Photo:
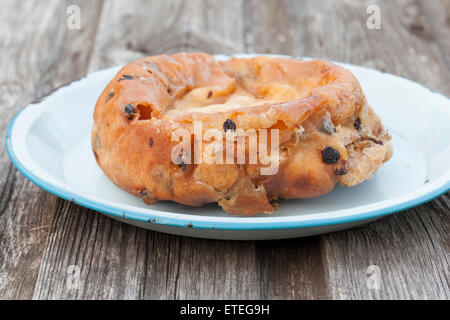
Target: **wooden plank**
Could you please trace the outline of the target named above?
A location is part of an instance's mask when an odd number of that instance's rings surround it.
[[[324,237],[325,246],[330,269],[329,269],[334,298],[369,299],[448,299],[450,295],[449,288],[449,245],[450,241],[448,231],[450,226],[449,219],[450,212],[448,194],[425,205],[388,217],[381,221],[348,232],[335,234]],[[377,265],[380,269],[380,290],[366,288],[367,268],[372,265]],[[347,252],[351,245],[352,253]]]
[[[147,248],[154,246],[152,239],[148,239],[146,231],[123,224],[99,214],[63,200],[54,222],[54,227],[50,234],[37,281],[33,299],[93,299],[142,298],[143,282],[145,278],[147,262],[145,255]],[[169,244],[161,241],[165,246],[166,251],[157,255],[153,253],[154,259],[169,259],[172,255]],[[144,250],[144,256],[140,253]]]
[[[112,1],[106,6],[100,25],[100,30],[89,70],[97,70],[107,66],[120,65],[148,55],[167,54],[183,51],[200,51],[212,54],[217,53],[235,53],[244,51],[244,45],[242,32],[243,28],[241,4],[241,0],[233,0],[220,3],[214,0],[202,1],[204,0],[182,1],[175,0],[167,1],[154,1],[150,3],[144,0],[133,2],[133,6],[117,1]]]
[[[178,271],[176,277],[176,285],[175,299],[260,299],[260,294],[258,266],[258,261],[254,251],[254,243],[249,242],[216,241],[181,238],[181,247]]]
[[[259,0],[243,1],[243,6],[245,14],[244,24],[245,28],[245,46],[246,52],[266,54],[280,54],[293,55],[293,33],[291,18],[284,1],[270,0],[264,0],[263,6]]]
[[[448,298],[449,292],[448,236],[450,211],[448,204],[448,197],[444,196],[430,203],[395,215],[363,227],[321,237],[325,249],[324,256],[327,265],[332,299],[387,299]],[[288,6],[294,22],[295,40],[295,54],[302,56],[312,56],[373,67],[415,80],[445,94],[450,94],[449,73],[441,53],[440,40],[436,41],[419,1],[375,1],[381,10],[382,30],[369,30],[366,26],[366,4],[358,1],[333,2],[327,1],[291,1]],[[368,276],[366,272],[370,265],[378,265],[381,271],[381,290],[369,289],[366,284]],[[446,30],[439,33],[448,34],[448,24],[439,26]]]
[[[2,3],[4,10],[0,10],[0,67],[2,71],[0,78],[0,103],[3,115],[0,119],[0,131],[4,132],[13,115],[23,106],[37,97],[44,95],[54,87],[80,76],[87,70],[86,58],[90,53],[88,48],[77,48],[72,45],[82,43],[88,46],[93,40],[95,23],[91,21],[99,12],[98,1],[92,3],[91,11],[87,10],[83,16],[86,27],[76,31],[66,29],[66,3],[55,0],[47,1],[44,6],[41,1],[20,1],[8,0]],[[6,154],[3,137],[0,141],[0,210],[0,299],[32,298],[34,287],[47,237],[51,228],[53,215],[57,209],[60,200],[35,186],[15,170]],[[78,0],[73,4],[80,4]]]
[[[327,275],[326,265],[322,255],[322,248],[319,237],[311,237],[307,238],[295,239],[277,241],[256,242],[256,252],[260,269],[259,277],[260,285],[260,295],[262,299],[330,299],[330,290]]]
[[[431,32],[438,45],[441,52],[442,57],[448,69],[450,70],[450,1],[446,0],[438,0],[434,1],[420,2],[420,5],[423,11],[425,17],[430,26]]]

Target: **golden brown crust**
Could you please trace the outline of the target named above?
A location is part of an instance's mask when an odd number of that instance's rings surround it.
[[[231,59],[220,63],[207,54],[182,53],[169,56],[165,55],[145,58],[125,66],[107,86],[97,101],[92,132],[92,146],[99,166],[116,185],[152,204],[160,200],[170,200],[193,206],[199,206],[215,201],[231,214],[272,213],[273,208],[268,200],[278,198],[305,198],[319,196],[332,190],[336,182],[346,186],[352,186],[370,177],[393,154],[389,135],[385,133],[380,121],[368,104],[357,80],[349,71],[325,61],[306,61],[283,58],[258,57],[251,59]],[[189,164],[181,155],[178,165],[171,160],[171,151],[179,143],[171,138],[176,129],[186,129],[193,133],[193,121],[201,121],[204,130],[215,129],[223,131],[224,121],[231,119],[238,129],[279,129],[280,159],[278,172],[273,175],[261,175],[262,164]],[[334,163],[324,163],[322,152],[327,146],[339,152],[339,159]],[[187,142],[183,150],[192,150],[191,142]],[[203,142],[202,153],[208,146],[208,142]],[[333,128],[324,128],[324,122]]]

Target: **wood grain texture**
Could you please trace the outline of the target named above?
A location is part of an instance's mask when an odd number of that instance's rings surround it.
[[[0,169],[1,203],[0,220],[0,298],[31,298],[33,293],[42,255],[51,226],[53,214],[57,211],[58,199],[35,186],[19,174],[9,161],[4,146],[4,133],[9,122],[18,110],[33,99],[47,93],[54,87],[80,76],[86,72],[86,63],[89,52],[84,53],[73,45],[82,43],[86,46],[95,34],[95,19],[98,14],[94,1],[91,13],[85,17],[86,28],[77,33],[71,33],[66,27],[66,8],[69,2],[57,1],[48,1],[44,4],[39,1],[7,1],[1,3],[5,6],[0,13],[0,67],[2,71],[0,78],[0,102],[2,113],[0,120],[1,140]]]
[[[324,247],[324,253],[328,266],[328,273],[332,297],[338,299],[375,299],[382,298],[391,299],[448,298],[450,294],[449,288],[448,237],[450,209],[441,203],[448,203],[448,198],[445,196],[440,199],[360,228],[321,237]],[[362,2],[316,1],[297,2],[293,0],[289,12],[297,13],[291,17],[294,21],[295,37],[295,54],[301,56],[317,56],[339,61],[373,67],[417,81],[435,90],[448,95],[450,91],[449,70],[441,53],[440,42],[434,40],[438,35],[433,34],[432,29],[423,9],[430,2],[407,1],[395,2],[380,1],[376,2],[381,10],[382,30],[369,30],[366,26],[366,4]],[[370,265],[377,265],[381,268],[382,286],[380,290],[369,290],[366,285],[367,276],[366,271]],[[440,25],[439,33],[450,39],[450,28],[446,24]],[[312,12],[321,12],[313,15]]]
[[[279,241],[239,242],[192,239],[143,230],[113,220],[93,211],[55,197],[34,186],[14,169],[2,148],[0,159],[0,299],[24,298],[45,299],[350,299],[450,299],[449,253],[450,201],[447,194],[427,204],[399,213],[363,227],[324,236]],[[215,0],[107,1],[51,1],[45,2],[7,0],[0,15],[0,66],[4,71],[0,76],[0,106],[7,117],[0,118],[0,128],[3,133],[13,114],[29,101],[50,91],[61,84],[80,77],[90,71],[126,63],[143,56],[181,51],[204,51],[210,53],[233,53],[246,52],[290,54],[323,58],[373,67],[415,80],[441,93],[450,94],[449,46],[450,24],[448,1],[370,1],[381,8],[382,30],[370,30],[366,28],[367,3],[354,0],[336,1]],[[65,27],[66,7],[73,2],[81,7],[82,30],[69,30]],[[368,289],[366,272],[369,265],[380,266],[382,283],[380,290]],[[77,288],[71,287],[71,266],[79,267],[79,280]]]

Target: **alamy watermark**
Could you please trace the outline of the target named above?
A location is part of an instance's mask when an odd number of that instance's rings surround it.
[[[367,7],[366,12],[369,16],[366,21],[366,25],[369,30],[373,30],[377,29],[378,30],[382,28],[381,23],[381,11],[379,6],[375,5],[370,5],[368,6]]]
[[[366,285],[369,290],[380,290],[381,288],[381,270],[379,266],[377,265],[370,265],[366,270],[366,274],[367,278],[366,281]]]
[[[69,30],[77,30],[81,29],[81,10],[79,6],[75,5],[71,5],[67,7],[66,11],[67,17],[66,21],[66,25]]]
[[[66,280],[66,288],[69,290],[75,289],[76,290],[80,289],[80,279],[81,269],[79,266],[75,265],[69,265],[66,270],[67,277]]]
[[[249,129],[245,130],[241,129],[223,131],[214,128],[203,131],[203,125],[201,121],[194,121],[192,134],[190,130],[183,128],[179,128],[172,133],[171,140],[176,143],[171,152],[171,160],[175,165],[196,164],[261,164],[260,175],[274,175],[278,172],[279,166],[279,129]]]

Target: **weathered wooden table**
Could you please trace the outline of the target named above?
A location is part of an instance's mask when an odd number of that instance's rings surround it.
[[[243,242],[200,240],[147,231],[117,222],[102,215],[58,198],[38,188],[18,173],[6,155],[3,136],[0,160],[0,299],[22,298],[93,299],[97,298],[204,299],[222,298],[241,299],[306,299],[450,298],[450,240],[450,202],[448,194],[424,205],[393,215],[374,223],[347,231],[316,237],[281,241]],[[12,116],[27,103],[50,92],[53,88],[101,68],[122,64],[147,55],[185,51],[204,51],[210,53],[275,53],[322,58],[372,67],[415,80],[443,94],[450,95],[450,0],[416,1],[349,1],[314,0],[308,1],[234,0],[186,1],[176,0],[124,1],[120,0],[70,1],[3,0],[0,15],[0,128],[3,135]],[[381,287],[367,286],[367,268],[372,265],[380,267]],[[381,29],[376,29],[375,15],[380,8]],[[77,29],[76,8],[80,8],[80,29]],[[79,282],[72,281],[78,275]]]

